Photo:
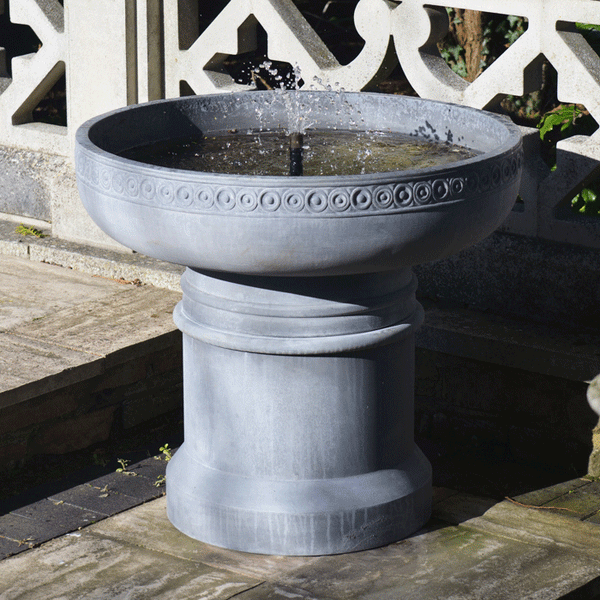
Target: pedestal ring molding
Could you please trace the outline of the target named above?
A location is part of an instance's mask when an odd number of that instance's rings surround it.
[[[184,334],[212,345],[245,352],[293,355],[314,355],[333,354],[366,349],[395,342],[413,334],[422,323],[424,318],[423,308],[419,304],[414,312],[402,323],[380,329],[357,333],[326,336],[300,337],[279,337],[243,334],[215,329],[192,319],[185,313],[184,304],[180,302],[176,307],[174,313],[175,324]]]
[[[183,296],[174,313],[175,323],[184,334],[209,344],[240,351],[279,354],[328,354],[368,348],[401,340],[415,331],[423,321],[423,309],[416,299],[417,280],[410,269],[374,274],[357,275],[351,278],[322,278],[317,282],[301,278],[271,282],[257,279],[205,273],[188,268],[182,277],[181,284]]]

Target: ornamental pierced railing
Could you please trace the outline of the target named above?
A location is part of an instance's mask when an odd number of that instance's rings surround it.
[[[438,45],[448,30],[447,4],[431,0],[358,0],[354,14],[354,26],[365,44],[349,64],[341,64],[291,0],[231,0],[199,35],[198,0],[35,0],[0,0],[0,46],[7,46],[12,26],[27,25],[39,39],[37,51],[6,60],[4,50],[0,48],[0,145],[70,157],[76,127],[88,118],[119,106],[192,92],[204,94],[249,88],[235,81],[226,68],[226,61],[255,49],[258,31],[266,33],[268,59],[297,66],[304,82],[316,88],[366,89],[387,76],[398,62],[413,89],[421,96],[491,110],[504,98],[533,92],[541,87],[544,61],[556,69],[558,101],[583,105],[600,124],[600,59],[573,24],[577,23],[600,24],[600,0],[453,0],[452,7],[527,18],[527,31],[471,83],[458,76],[440,55]],[[551,170],[540,158],[539,130],[524,127],[526,162],[519,203],[503,225],[505,231],[600,249],[600,220],[568,211],[569,198],[600,173],[600,130],[589,136],[575,136],[557,143],[556,170]],[[35,122],[33,114],[42,99],[64,74],[66,78],[66,126]]]

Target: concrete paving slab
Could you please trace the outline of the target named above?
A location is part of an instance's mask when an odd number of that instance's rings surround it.
[[[0,501],[0,560],[47,541],[75,531],[113,515],[164,495],[164,485],[155,485],[157,476],[165,473],[166,461],[149,458],[138,462],[128,468],[127,472],[113,472],[82,484],[58,491],[49,489],[47,498],[23,504]]]
[[[463,521],[461,525],[495,535],[511,538],[532,545],[545,545],[549,544],[583,554],[600,562],[600,528],[592,523],[560,514],[556,511],[537,508],[525,508],[506,500],[494,505],[481,516]],[[454,497],[444,502],[444,513],[451,511],[450,503]]]
[[[87,483],[75,487],[53,495],[49,497],[49,500],[93,511],[104,516],[110,516],[131,508],[139,504],[138,499],[128,495],[119,493],[111,490],[107,487],[101,487]]]
[[[136,286],[18,257],[0,255],[0,408],[15,405],[102,374],[111,367],[179,344],[179,334],[172,320],[172,310],[182,295],[178,292],[146,286]]]
[[[165,348],[176,331],[172,318],[173,308],[181,297],[180,293],[148,286],[136,287],[103,277],[96,277],[69,269],[17,257],[0,255],[0,407],[15,404],[97,375],[122,359],[121,355],[124,351],[130,361],[137,351],[147,353]]]
[[[583,520],[591,517],[598,512],[598,498],[600,495],[600,481],[590,482],[585,485],[569,490],[562,495],[546,503],[544,507],[553,508],[570,512],[575,516]]]
[[[103,371],[102,356],[97,354],[64,347],[48,343],[42,339],[32,339],[9,333],[0,333],[0,406],[7,406],[29,398],[35,397],[81,380],[99,375]],[[3,393],[12,390],[11,394]]]
[[[136,462],[127,466],[127,470],[133,472],[138,476],[144,477],[153,481],[156,482],[157,478],[165,476],[167,461],[163,457],[163,455],[157,457],[153,457]],[[170,452],[174,452],[174,449],[170,449]]]
[[[125,599],[188,600],[195,598],[226,600],[261,583],[245,576],[146,549],[135,545],[81,531],[57,539],[43,546],[4,560],[0,566],[0,599],[5,600],[88,600]]]
[[[97,364],[87,369],[85,373],[73,373],[75,367],[98,361],[103,355],[88,348],[79,348],[54,343],[46,337],[47,330],[43,332],[38,329],[46,317],[59,314],[66,309],[72,309],[103,298],[109,301],[127,290],[116,282],[106,279],[97,278],[53,265],[40,263],[22,258],[0,255],[0,395],[0,406],[6,406],[41,394],[84,377],[91,377],[101,372],[101,365]],[[19,389],[15,394],[1,394],[6,391]]]
[[[103,356],[116,352],[125,346],[130,347],[140,342],[153,339],[176,328],[172,321],[172,312],[180,297],[177,293],[150,287],[136,287],[117,284],[110,294],[105,294],[102,298],[89,300],[46,315],[38,320],[20,324],[10,330],[12,334],[40,339],[59,346]]]
[[[89,531],[133,544],[139,544],[154,551],[168,553],[183,559],[197,561],[210,565],[261,579],[274,578],[283,573],[305,566],[319,560],[313,557],[285,557],[253,554],[233,551],[203,544],[186,536],[173,527],[166,516],[166,499],[162,498],[145,504],[137,509],[125,512],[94,525]],[[140,537],[140,531],[145,532]]]
[[[477,496],[466,493],[459,492],[445,497],[435,499],[434,508],[436,517],[443,520],[448,523],[457,525],[485,514],[498,503],[492,498]]]
[[[2,283],[0,290],[0,331],[6,331],[16,326],[53,313],[58,310],[92,300],[112,295],[122,287],[113,281],[94,277],[73,270],[20,258],[0,255],[0,275]]]
[[[440,513],[461,524],[454,525],[435,517],[424,530],[399,543],[366,552],[317,558],[259,556],[219,549],[191,540],[174,529],[165,516],[165,499],[159,499],[90,527],[92,533],[131,544],[140,543],[144,548],[262,579],[265,583],[239,595],[242,600],[270,598],[311,598],[338,600],[355,598],[404,599],[442,598],[456,600],[497,600],[509,598],[551,600],[561,598],[575,590],[582,591],[578,598],[595,598],[600,589],[600,542],[593,533],[598,527],[550,514],[536,520],[528,510],[508,502],[497,503],[464,494],[451,494],[442,499]],[[551,538],[561,530],[558,544]],[[595,547],[592,552],[586,545],[586,541]],[[534,526],[529,529],[528,522],[533,518]]]
[[[362,598],[417,600],[436,598],[458,600],[477,599],[496,600],[536,598],[550,599],[559,598],[593,578],[600,576],[600,565],[586,556],[551,546],[534,546],[467,528],[439,524],[439,528],[422,532],[398,544],[372,551],[368,560],[360,554],[324,558],[309,567],[288,574],[277,582],[292,590],[300,589],[317,598],[324,597],[336,600]]]
[[[247,592],[241,594],[236,598],[244,600],[335,600],[320,593],[317,597],[310,592],[299,588],[292,587],[282,584],[274,584],[270,582],[265,582],[260,585]],[[400,597],[396,597],[396,600]]]
[[[54,511],[49,510],[40,515],[39,507],[35,512],[39,514],[22,514],[10,513],[0,517],[0,530],[2,537],[29,546],[34,546],[53,539],[63,534],[65,530],[65,520],[69,522],[69,529],[75,530],[98,521],[104,516],[92,511],[66,506]],[[52,504],[50,500],[42,500],[43,503]],[[64,512],[64,517],[60,517]]]
[[[0,561],[10,556],[12,556],[29,549],[31,545],[18,542],[14,540],[4,537],[0,535]]]
[[[150,496],[155,494],[157,487],[154,485],[155,481],[145,477],[135,475],[132,470],[127,473],[112,473],[94,480],[94,486],[105,489],[109,492],[113,492],[118,493],[142,500],[146,500]]]
[[[525,505],[532,506],[543,506],[565,495],[569,495],[575,490],[585,487],[591,483],[591,480],[583,478],[574,479],[537,490],[533,490],[524,494],[516,496],[513,500]]]
[[[72,506],[61,501],[53,501],[49,499],[44,499],[12,511],[12,515],[23,517],[35,525],[35,531],[33,535],[37,542],[48,540],[56,536],[56,532],[62,533],[69,529],[73,530],[88,526],[102,518],[102,514],[89,509]]]

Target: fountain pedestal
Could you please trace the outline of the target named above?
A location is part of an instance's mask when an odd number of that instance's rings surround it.
[[[184,298],[175,311],[175,321],[184,334],[184,444],[168,464],[167,489],[169,519],[184,533],[214,545],[258,553],[310,555],[339,553],[379,546],[403,538],[421,527],[429,518],[431,499],[431,468],[413,441],[414,332],[422,320],[422,310],[415,298],[416,281],[410,269],[375,274],[308,278],[234,276],[187,269],[182,280]]]
[[[504,118],[472,109],[409,97],[359,93],[297,92],[292,97],[276,91],[178,98],[125,108],[89,121],[78,130],[75,155],[80,196],[94,221],[115,239],[141,253],[188,267],[182,281],[183,297],[174,314],[184,338],[184,444],[169,464],[167,475],[167,503],[170,520],[186,534],[212,544],[261,553],[286,554],[328,554],[370,548],[399,540],[426,523],[431,505],[430,467],[413,441],[414,332],[422,318],[411,266],[452,255],[484,238],[502,223],[517,198],[522,166],[522,147],[519,129]],[[328,176],[259,176],[187,171],[124,158],[129,149],[239,131],[282,131],[288,121],[292,99],[296,114],[306,115],[316,130],[391,133],[470,148],[475,157],[421,169]]]

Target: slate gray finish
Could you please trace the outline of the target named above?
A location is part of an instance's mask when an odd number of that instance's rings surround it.
[[[522,155],[519,129],[505,118],[473,109],[416,98],[362,93],[345,93],[342,108],[337,94],[321,92],[298,92],[298,111],[309,114],[315,128],[342,128],[399,132],[454,143],[482,151],[486,154],[449,165],[413,171],[330,177],[257,177],[193,172],[157,167],[121,158],[115,153],[156,140],[180,138],[202,131],[206,135],[217,132],[288,126],[286,97],[274,92],[250,92],[159,101],[119,110],[85,123],[77,133],[76,164],[79,190],[84,204],[96,222],[112,237],[136,251],[163,260],[201,269],[263,275],[337,275],[391,270],[445,257],[480,240],[499,226],[514,203],[519,185]]]
[[[174,525],[190,536],[218,546],[267,554],[320,555],[362,550],[387,544],[413,533],[428,520],[431,509],[431,469],[413,439],[414,333],[423,319],[410,266],[452,254],[489,234],[502,222],[517,197],[522,160],[519,129],[503,118],[467,108],[397,96],[303,92],[291,96],[270,92],[180,98],[120,110],[88,122],[77,133],[76,162],[81,198],[96,223],[117,240],[149,256],[189,266],[182,279],[183,300],[175,310],[175,322],[184,334],[185,442],[167,468],[168,515]],[[449,165],[412,171],[333,177],[254,177],[192,172],[153,166],[120,158],[116,153],[150,141],[232,130],[286,127],[290,101],[319,128],[381,129],[461,144],[483,152],[480,156]]]

